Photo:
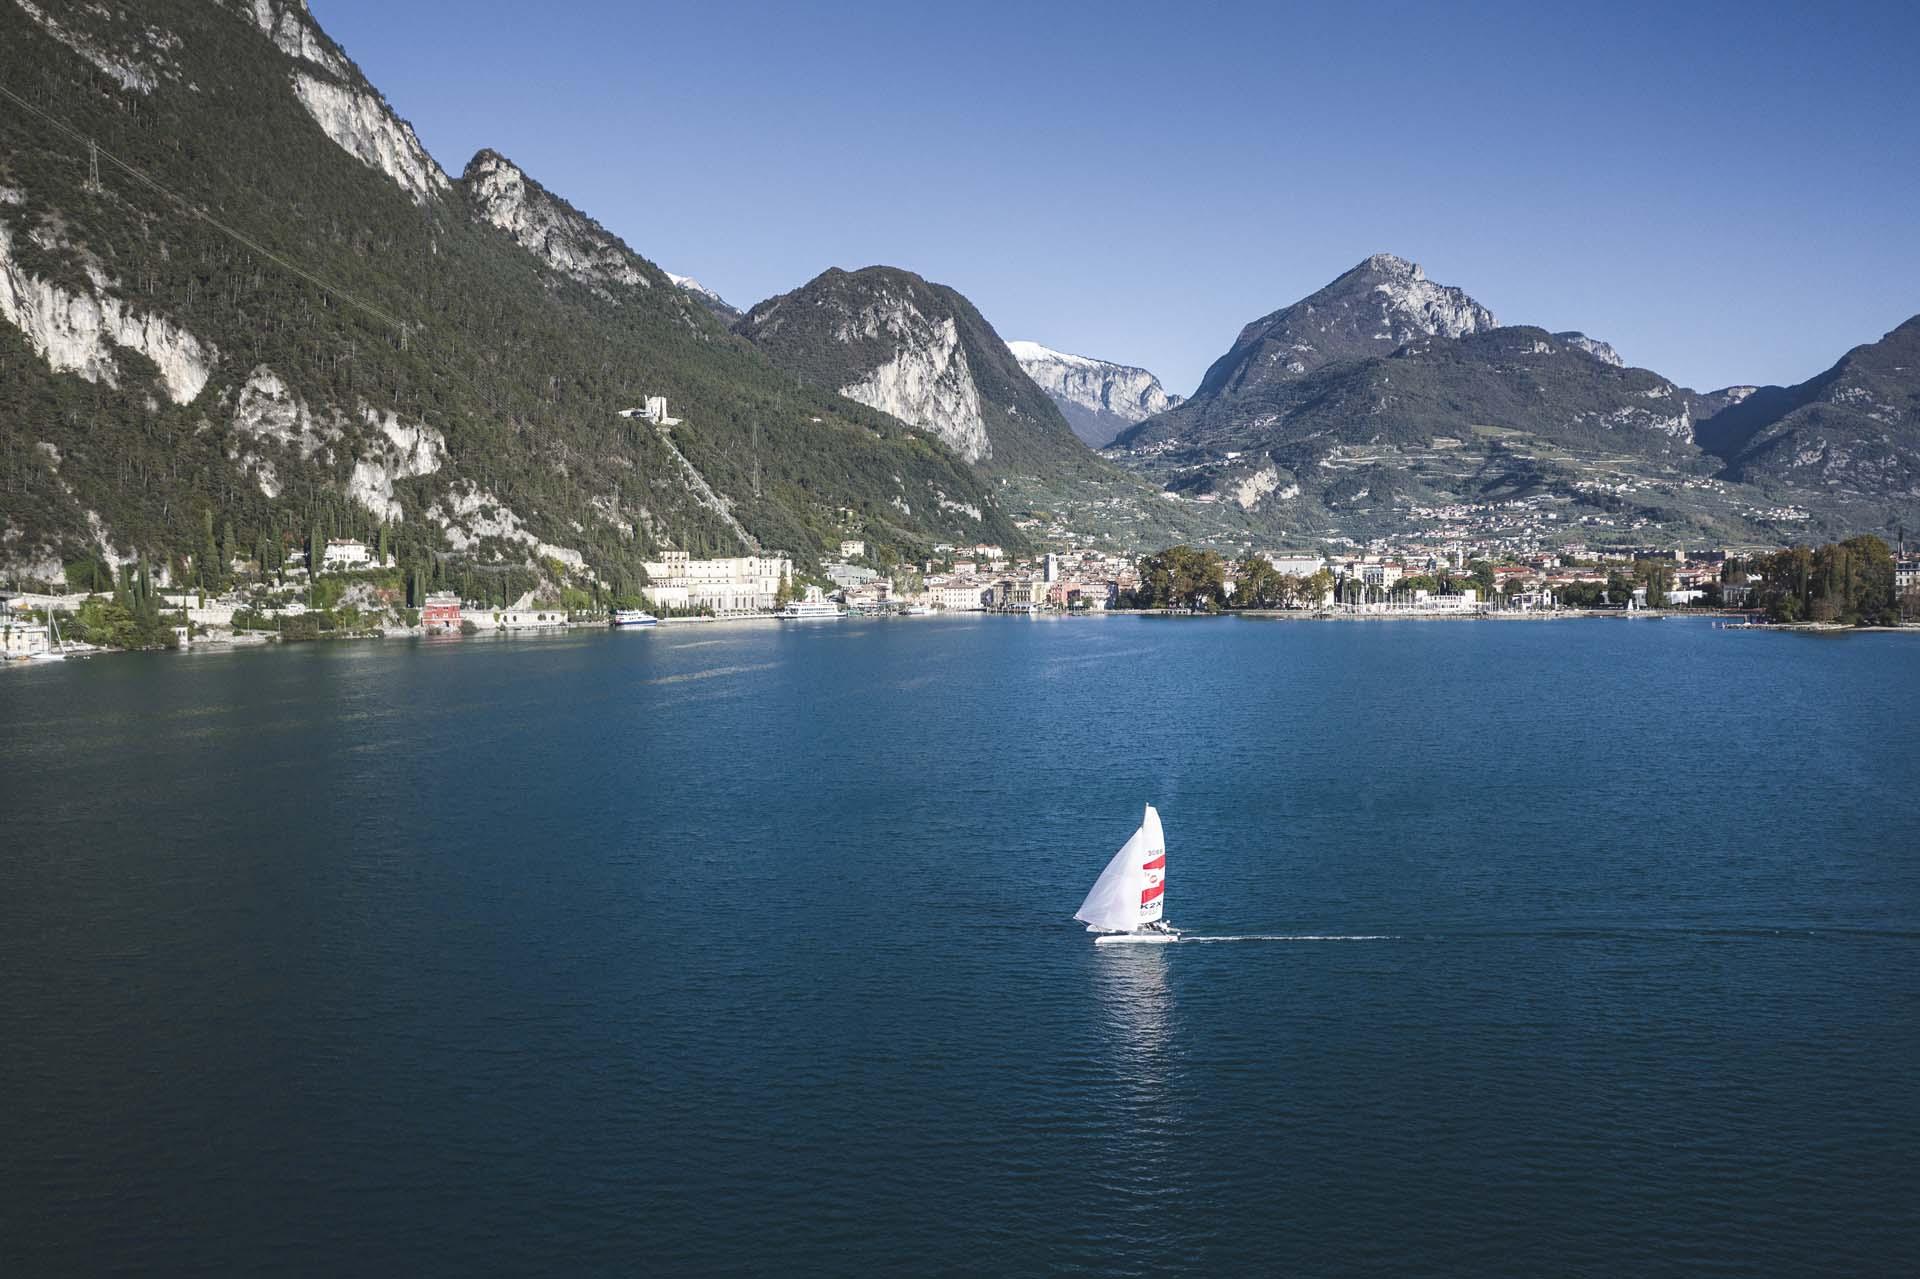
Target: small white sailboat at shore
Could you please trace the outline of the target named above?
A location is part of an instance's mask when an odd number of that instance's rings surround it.
[[[1096,944],[1165,944],[1178,940],[1179,933],[1164,923],[1166,850],[1161,822],[1155,809],[1147,804],[1142,823],[1109,862],[1074,917],[1087,924],[1089,932],[1097,933]]]

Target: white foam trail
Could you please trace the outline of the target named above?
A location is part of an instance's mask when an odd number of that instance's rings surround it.
[[[1206,936],[1182,935],[1178,940],[1182,943],[1192,942],[1199,943],[1251,941],[1295,942],[1344,942],[1390,940],[1398,939],[1397,935],[1220,935]]]

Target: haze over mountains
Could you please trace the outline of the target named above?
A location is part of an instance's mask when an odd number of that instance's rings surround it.
[[[414,553],[600,581],[629,580],[656,550],[787,549],[807,564],[845,535],[909,559],[940,542],[1091,540],[1144,550],[1179,539],[1245,545],[1418,526],[1436,504],[1534,501],[1609,521],[1584,535],[1789,539],[1810,530],[1876,529],[1920,506],[1920,341],[1913,321],[1798,387],[1695,392],[1625,363],[1605,340],[1501,323],[1463,289],[1430,282],[1416,264],[1382,253],[1247,326],[1184,402],[1144,369],[1002,338],[963,292],[891,265],[832,270],[742,313],[689,277],[664,271],[504,155],[484,148],[453,179],[299,4],[153,0],[134,12],[80,4],[0,5],[0,85],[33,92],[0,114],[0,572],[50,579],[77,561],[175,560],[198,551],[206,522],[232,523],[242,546],[385,524]],[[669,422],[619,415],[664,395]],[[97,184],[86,162],[89,137],[106,153]]]

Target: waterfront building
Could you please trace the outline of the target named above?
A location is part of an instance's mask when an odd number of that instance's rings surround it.
[[[1320,571],[1324,563],[1322,557],[1315,555],[1292,555],[1269,553],[1265,557],[1275,570],[1284,575],[1303,577],[1309,577]]]
[[[9,659],[30,657],[49,650],[49,629],[47,625],[14,620],[10,618],[0,619],[0,656]]]
[[[1901,592],[1920,585],[1920,559],[1900,559],[1896,561],[1895,578],[1896,588]]]
[[[986,607],[987,585],[977,580],[968,579],[936,583],[929,582],[927,589],[927,602],[930,606],[949,611],[981,611]]]
[[[451,591],[428,595],[421,608],[422,624],[427,629],[453,630],[459,629],[462,619],[462,607],[457,597]]]
[[[669,609],[707,608],[717,615],[735,615],[771,611],[783,580],[792,578],[792,561],[788,556],[776,553],[709,559],[693,559],[686,551],[665,551],[660,560],[643,564],[650,580],[644,594],[657,606]]]

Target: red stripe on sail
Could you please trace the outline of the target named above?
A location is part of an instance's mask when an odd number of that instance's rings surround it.
[[[1142,869],[1146,870],[1163,869],[1166,863],[1166,855],[1164,851],[1153,860],[1144,863]]]
[[[1142,906],[1161,896],[1165,890],[1165,884],[1158,884],[1142,890],[1141,900]]]

